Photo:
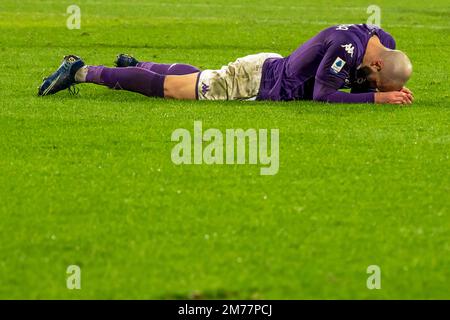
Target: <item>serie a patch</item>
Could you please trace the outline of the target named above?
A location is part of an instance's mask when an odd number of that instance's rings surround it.
[[[332,71],[335,73],[339,73],[342,69],[346,63],[344,60],[339,57],[337,57],[335,61],[333,63],[331,67]]]

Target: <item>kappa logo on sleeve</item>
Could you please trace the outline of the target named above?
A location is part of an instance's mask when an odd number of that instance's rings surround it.
[[[339,57],[337,57],[335,61],[333,63],[331,67],[331,70],[336,74],[340,72],[346,63],[344,60]]]
[[[354,47],[352,43],[348,43],[350,44],[341,45],[341,47],[343,47],[348,54],[350,54],[351,57],[353,57],[354,49]]]

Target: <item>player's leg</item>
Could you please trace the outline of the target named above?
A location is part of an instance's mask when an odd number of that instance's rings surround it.
[[[158,97],[172,99],[183,99],[196,100],[196,85],[198,76],[198,72],[184,75],[164,75],[138,67],[116,68],[109,68],[101,66],[86,66],[79,70],[75,77],[76,81],[80,83],[84,82],[98,84],[107,86],[112,89],[121,90],[125,90],[140,93],[150,97]]]
[[[86,66],[80,58],[73,55],[65,56],[62,64],[54,73],[44,80],[39,89],[38,94],[42,96],[52,94],[71,87],[77,83],[92,83],[107,86],[113,89],[126,90],[143,94],[150,97],[154,97],[182,99],[196,99],[196,84],[199,73],[177,76],[171,75],[167,76],[138,67],[118,68],[109,68],[102,66]]]
[[[115,61],[115,65],[120,68],[123,67],[138,67],[161,74],[166,75],[184,75],[188,74],[197,73],[201,70],[191,65],[179,63],[169,64],[165,64],[153,62],[143,62],[139,61],[131,55],[125,54],[119,54]]]
[[[164,97],[164,88],[165,76],[160,74],[137,67],[121,68],[110,68],[102,66],[83,66],[75,75],[75,81],[78,83],[91,83],[106,86],[112,89],[119,90],[125,90],[143,94],[150,97]]]

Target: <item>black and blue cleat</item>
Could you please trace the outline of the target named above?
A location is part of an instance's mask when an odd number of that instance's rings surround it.
[[[56,71],[48,77],[43,79],[43,82],[40,86],[38,90],[38,96],[44,96],[54,94],[62,90],[67,89],[72,93],[74,92],[73,88],[75,84],[75,75],[78,70],[85,65],[83,61],[80,57],[73,55],[68,55],[64,57],[64,58],[62,63]]]
[[[119,54],[116,58],[115,63],[116,67],[134,67],[140,62],[132,56],[133,55],[125,54]]]

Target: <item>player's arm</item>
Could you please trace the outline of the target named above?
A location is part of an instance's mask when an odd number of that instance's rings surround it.
[[[350,41],[337,41],[332,44],[330,44],[318,68],[315,79],[315,83],[313,95],[314,100],[319,101],[337,103],[375,103],[375,92],[352,93],[342,92],[338,90],[343,87],[343,86],[351,68],[356,63],[356,48],[354,48],[354,52],[346,50],[342,45],[349,45],[356,46]]]
[[[314,92],[314,100],[335,103],[366,103],[389,104],[412,104],[414,99],[413,95],[407,91],[410,91],[405,88],[399,91],[383,92],[354,93],[342,92],[327,86],[319,86],[317,89],[315,85]],[[320,91],[318,94],[316,90]]]
[[[352,93],[342,92],[337,89],[327,85],[321,84],[317,85],[317,82],[316,82],[313,99],[316,101],[320,101],[334,103],[375,103],[376,101],[374,92],[356,93]]]
[[[379,103],[402,104],[411,104],[414,99],[412,92],[408,88],[404,87],[400,91],[388,92],[377,92],[377,90],[369,87],[363,88],[365,87],[359,87],[353,88],[353,86],[350,92],[352,93],[375,92],[374,101],[375,103]]]

